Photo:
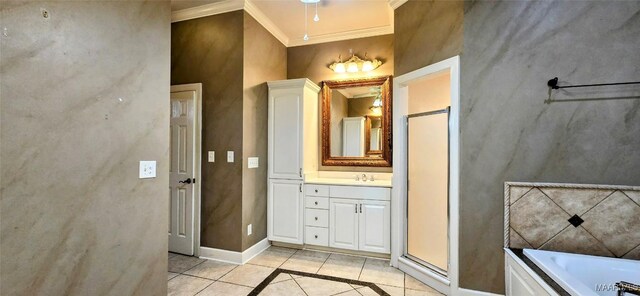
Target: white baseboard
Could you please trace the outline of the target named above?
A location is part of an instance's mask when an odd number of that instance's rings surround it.
[[[486,292],[474,290],[459,288],[458,291],[458,295],[463,296],[504,296],[501,294],[497,294]]]
[[[199,258],[219,261],[236,264],[244,264],[265,250],[270,246],[270,241],[266,238],[255,244],[243,252],[238,252],[212,248],[204,247],[200,247],[200,254]]]

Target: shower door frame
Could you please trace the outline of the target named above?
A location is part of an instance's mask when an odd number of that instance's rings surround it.
[[[394,78],[393,92],[393,160],[392,215],[391,219],[392,227],[391,265],[401,270],[447,295],[457,295],[466,292],[459,288],[459,238],[459,145],[460,129],[459,125],[460,103],[460,59],[458,55],[453,57]],[[405,256],[406,239],[407,183],[407,129],[408,101],[409,95],[408,86],[412,83],[432,77],[446,71],[449,71],[450,79],[449,148],[449,221],[449,268],[446,275],[424,266]]]

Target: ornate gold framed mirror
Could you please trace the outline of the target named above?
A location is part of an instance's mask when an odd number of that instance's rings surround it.
[[[322,165],[327,166],[357,166],[390,167],[392,163],[391,158],[391,93],[391,76],[345,80],[322,81]]]

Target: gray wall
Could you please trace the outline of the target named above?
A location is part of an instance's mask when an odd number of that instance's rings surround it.
[[[464,45],[461,60],[461,138],[460,281],[461,287],[503,293],[504,283],[502,242],[503,228],[503,182],[510,181],[556,182],[640,185],[640,91],[639,87],[625,88],[627,92],[618,92],[613,89],[591,89],[556,92],[556,103],[544,104],[548,96],[547,80],[557,75],[564,84],[579,84],[638,80],[640,76],[640,1],[617,2],[581,1],[489,2],[478,1],[465,4]],[[604,98],[600,100],[559,101],[579,98]],[[626,96],[636,96],[632,99],[614,99]]]
[[[399,76],[420,68],[459,54],[462,49],[463,23],[463,1],[410,0],[397,8],[394,13],[394,34],[395,38],[394,47],[395,76]]]
[[[169,1],[137,2],[2,2],[0,6],[0,27],[7,28],[7,36],[1,35],[0,78],[0,157],[2,162],[0,188],[0,214],[2,218],[0,244],[0,295],[166,295],[167,242],[169,101],[170,7]],[[153,179],[138,179],[138,160],[157,160],[157,177]],[[42,18],[41,7],[49,11],[49,18]]]
[[[242,190],[243,226],[242,230],[243,238],[242,250],[245,250],[263,239],[267,237],[267,147],[268,89],[266,81],[281,80],[286,79],[286,47],[273,36],[251,16],[244,12],[244,63],[243,86],[244,90],[243,107],[243,152],[244,156]],[[246,161],[248,157],[255,157],[259,157],[259,168],[248,169]],[[253,235],[247,235],[247,227],[252,224]]]
[[[202,223],[201,238],[202,246],[241,252],[267,237],[266,201],[267,157],[267,81],[286,79],[286,47],[243,10],[226,13],[172,24],[172,65],[171,72],[172,84],[203,83],[203,160],[207,160],[207,151],[216,151],[216,163],[202,162]],[[259,156],[259,168],[247,169],[247,158]],[[229,149],[235,151],[235,163],[226,163],[226,153]],[[253,233],[250,237],[246,229],[252,223]]]
[[[504,293],[503,246],[503,182],[509,181],[560,182],[639,185],[640,181],[640,136],[640,102],[638,88],[619,88],[580,90],[553,93],[554,103],[544,104],[549,97],[546,81],[558,75],[565,84],[595,83],[613,81],[634,81],[640,77],[640,56],[636,53],[640,45],[640,3],[632,1],[605,2],[589,1],[467,1],[462,8],[460,1],[409,1],[395,11],[395,74],[400,75],[461,53],[461,132],[460,287],[499,293]],[[602,98],[598,100],[578,100]]]
[[[203,90],[202,131],[202,146],[201,239],[201,246],[237,251],[242,251],[242,209],[243,109],[243,41],[244,11],[235,11],[222,14],[173,23],[171,27],[171,85],[191,83],[202,83]],[[206,162],[208,151],[216,151],[216,163]],[[234,151],[235,162],[231,163],[226,162],[226,151]]]

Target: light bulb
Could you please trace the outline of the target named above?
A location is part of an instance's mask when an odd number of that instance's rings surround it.
[[[345,64],[343,63],[337,63],[334,68],[334,72],[338,73],[342,73],[346,72]]]
[[[349,62],[351,63],[348,63],[347,68],[347,72],[352,72],[350,73],[358,72],[358,68],[357,63],[353,62]]]
[[[366,71],[364,72],[370,71],[374,69],[373,64],[371,61],[365,61],[362,66],[362,71]]]
[[[304,41],[308,41],[309,39],[308,35],[306,33],[303,38]]]

